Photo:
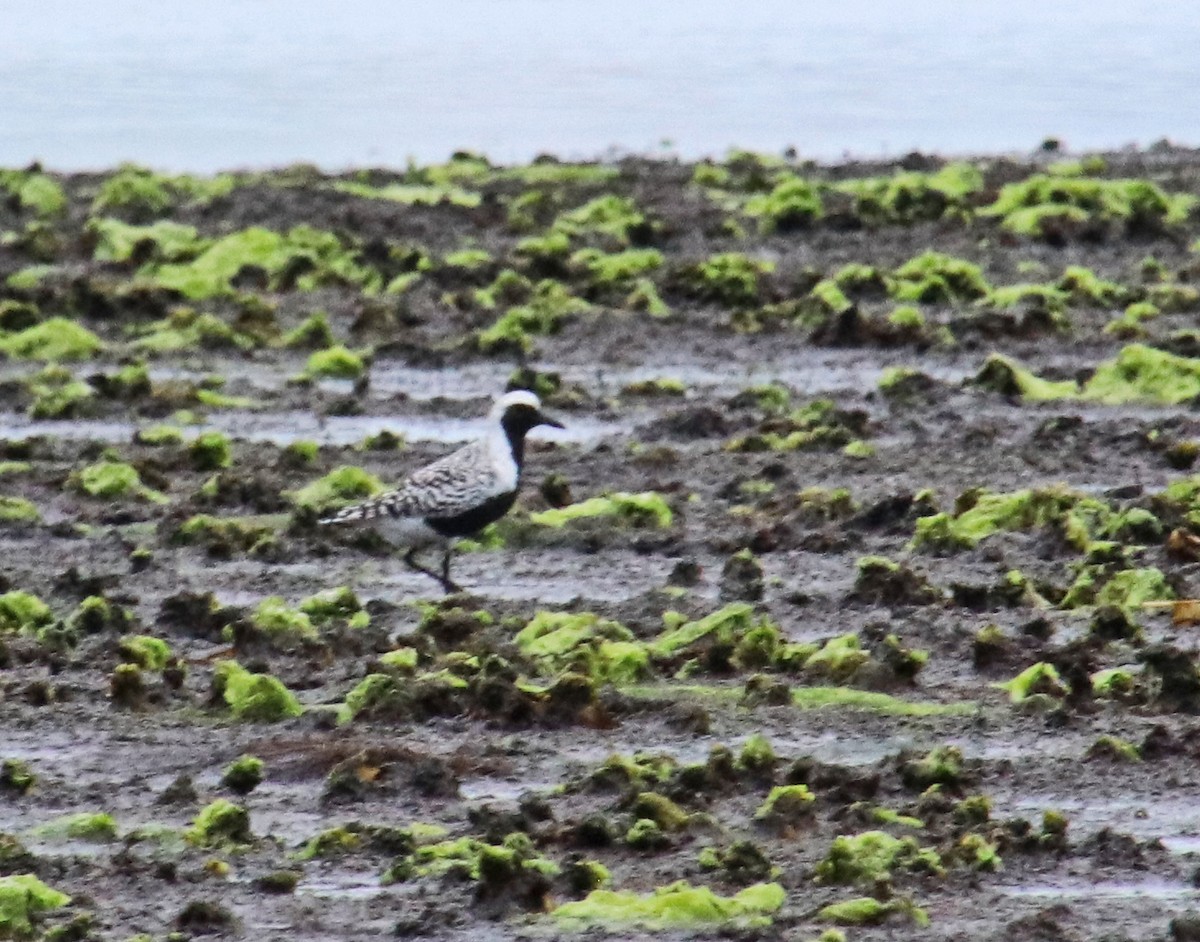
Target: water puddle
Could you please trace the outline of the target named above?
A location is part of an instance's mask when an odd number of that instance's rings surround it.
[[[310,440],[322,445],[344,446],[359,442],[368,436],[387,430],[411,441],[457,444],[480,438],[488,430],[484,419],[465,419],[428,416],[347,416],[319,417],[309,412],[297,411],[263,414],[229,411],[210,415],[203,423],[185,428],[187,433],[196,435],[209,431],[222,431],[237,440],[283,446],[301,440]],[[141,426],[132,422],[102,421],[33,420],[20,416],[5,416],[0,422],[0,439],[17,440],[38,437],[117,444],[130,441]],[[589,445],[630,431],[631,425],[575,416],[565,429],[538,429],[531,433],[530,440],[582,445]]]
[[[1147,880],[1138,882],[1112,881],[1068,881],[997,888],[998,892],[1008,897],[1035,899],[1078,900],[1106,900],[1147,899],[1166,901],[1190,902],[1200,898],[1200,891],[1186,885],[1159,880]]]

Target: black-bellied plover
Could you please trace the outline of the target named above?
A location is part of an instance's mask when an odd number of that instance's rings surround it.
[[[345,509],[318,522],[322,524],[359,524],[372,527],[391,543],[409,547],[403,558],[409,567],[440,582],[445,592],[459,591],[459,587],[449,578],[453,541],[473,535],[505,515],[514,503],[519,490],[527,431],[539,425],[563,428],[562,424],[543,413],[537,395],[521,389],[499,396],[488,416],[489,427],[486,436],[410,474],[397,489]],[[416,557],[419,551],[433,545],[443,548],[441,574],[419,564]]]

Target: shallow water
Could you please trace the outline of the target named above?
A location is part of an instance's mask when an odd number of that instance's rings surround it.
[[[1200,86],[1200,18],[1147,2],[1000,0],[892,4],[871,0],[799,5],[778,0],[648,5],[631,0],[584,3],[577,0],[418,0],[400,5],[380,0],[348,0],[335,7],[317,0],[216,0],[204,4],[44,0],[7,19],[0,37],[0,164],[18,165],[35,158],[62,169],[91,169],[125,160],[198,172],[309,161],[328,167],[441,160],[458,148],[476,149],[502,161],[526,160],[540,152],[592,157],[613,147],[636,152],[721,153],[733,145],[774,152],[793,144],[805,157],[898,155],[914,148],[962,153],[1032,149],[1046,136],[1058,136],[1075,148],[1102,148],[1166,138],[1200,144],[1193,98],[1182,91]]]

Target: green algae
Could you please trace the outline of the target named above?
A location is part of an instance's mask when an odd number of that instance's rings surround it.
[[[218,661],[214,674],[214,690],[230,708],[236,719],[257,722],[273,722],[302,715],[303,708],[292,692],[273,675],[249,672],[234,660]]]
[[[221,432],[212,431],[203,433],[189,443],[186,450],[194,469],[201,471],[212,471],[228,468],[232,463],[232,444],[229,438]]]
[[[610,518],[620,526],[666,528],[672,526],[673,512],[663,497],[655,492],[630,493],[626,492],[617,492],[612,494],[591,498],[581,502],[532,514],[529,519],[536,525],[559,528],[575,521],[597,518]]]
[[[1045,662],[1037,662],[1007,682],[994,685],[999,689],[1006,691],[1013,704],[1019,704],[1038,694],[1058,699],[1070,692],[1070,687],[1062,679],[1054,666]]]
[[[1111,735],[1101,735],[1089,747],[1085,755],[1086,759],[1107,758],[1118,762],[1129,763],[1137,763],[1142,761],[1142,757],[1138,747],[1127,741]]]
[[[649,674],[648,656],[644,646],[636,642],[633,633],[617,622],[600,618],[592,613],[543,612],[537,613],[513,639],[522,653],[552,675],[570,671],[578,671],[600,682],[631,683]]]
[[[16,524],[35,524],[41,522],[41,515],[36,505],[26,499],[12,496],[0,496],[0,526],[10,526]]]
[[[634,233],[643,229],[647,224],[646,217],[631,198],[608,194],[597,197],[571,210],[565,211],[556,218],[552,226],[552,231],[564,234],[572,239],[595,235],[602,236],[622,246],[629,245]]]
[[[854,196],[853,212],[869,224],[907,224],[918,221],[938,219],[954,211],[967,211],[969,198],[983,190],[983,178],[979,169],[969,163],[957,162],[946,165],[935,172],[899,171],[888,177],[882,176],[847,180],[834,184],[833,189]]]
[[[276,638],[295,638],[305,640],[316,640],[317,632],[308,614],[288,606],[282,597],[272,596],[263,599],[253,613],[251,620],[254,626],[269,637]]]
[[[205,205],[232,192],[239,184],[238,178],[231,174],[221,174],[208,178],[185,175],[174,176],[158,174],[146,168],[126,163],[102,183],[92,204],[92,213],[120,210],[140,218],[154,218],[183,203]]]
[[[93,259],[102,262],[126,262],[138,257],[140,261],[147,255],[156,262],[177,262],[193,259],[208,243],[201,239],[195,227],[170,220],[160,220],[150,225],[135,225],[111,218],[97,218],[89,221],[86,231],[94,241]]]
[[[773,786],[766,798],[755,811],[754,819],[761,822],[788,822],[811,815],[815,797],[806,785],[800,784]]]
[[[646,645],[653,657],[668,658],[676,656],[701,640],[713,639],[723,643],[732,643],[738,636],[743,635],[755,625],[754,608],[745,602],[734,602],[698,620],[689,621],[675,613],[667,613],[664,617],[666,627],[662,633]]]
[[[51,837],[58,837],[100,843],[108,843],[118,840],[118,828],[115,820],[109,813],[98,813],[80,812],[71,814],[39,826],[36,830],[38,834]]]
[[[0,634],[11,634],[16,633],[31,634],[53,623],[54,617],[50,607],[35,595],[19,590],[12,590],[0,595]]]
[[[858,636],[854,634],[847,634],[829,640],[816,652],[804,661],[804,671],[826,676],[840,682],[849,679],[865,664],[870,660],[870,653],[860,647]],[[865,562],[869,562],[873,558],[867,557],[858,561],[860,570]]]
[[[828,905],[818,911],[818,918],[841,925],[879,925],[886,921],[891,914],[900,914],[910,918],[918,927],[926,927],[929,923],[929,918],[926,912],[908,900],[895,898],[887,902],[882,902],[872,897],[862,897]]]
[[[1040,173],[1003,187],[993,203],[978,210],[979,215],[1000,217],[1002,227],[1019,235],[1037,238],[1044,238],[1053,231],[1048,222],[1066,222],[1078,225],[1114,220],[1173,225],[1185,220],[1198,200],[1190,194],[1168,194],[1152,182],[1135,179],[1101,179]]]
[[[74,487],[83,493],[96,498],[111,498],[127,496],[134,496],[154,503],[163,504],[168,503],[168,498],[163,494],[143,484],[136,468],[125,462],[105,460],[95,463],[84,468],[72,475],[71,480]]]
[[[254,836],[251,830],[249,813],[245,808],[220,797],[206,806],[196,816],[191,826],[183,832],[184,839],[195,846],[208,848],[221,847],[231,848],[253,843]]]
[[[139,351],[154,354],[170,353],[198,348],[217,350],[248,350],[258,346],[258,341],[248,335],[241,333],[212,313],[200,313],[190,308],[179,308],[172,311],[167,318],[148,324],[132,342],[132,346]]]
[[[791,231],[809,225],[822,217],[824,209],[818,187],[803,178],[788,175],[779,180],[769,192],[753,196],[746,201],[743,210],[747,215],[758,220],[759,229],[762,234]]]
[[[161,638],[145,635],[126,635],[119,640],[119,649],[122,657],[144,669],[160,671],[167,667],[174,655],[169,644]]]
[[[52,362],[80,360],[92,357],[104,348],[104,343],[91,331],[74,321],[61,317],[52,317],[42,322],[12,334],[0,338],[0,354],[19,359],[31,359]]]
[[[5,193],[16,202],[17,208],[31,211],[42,218],[61,214],[67,208],[67,197],[60,184],[48,175],[35,170],[0,169],[0,191]]]
[[[377,187],[350,181],[339,181],[332,185],[333,189],[361,198],[391,201],[408,206],[428,206],[449,205],[473,209],[481,204],[482,194],[456,186],[443,184],[417,184],[395,183]]]
[[[748,738],[739,754],[737,764],[740,769],[757,774],[769,773],[779,761],[768,739],[761,734],[755,733]]]
[[[751,307],[759,301],[761,277],[774,270],[774,263],[758,261],[738,252],[728,252],[713,255],[704,261],[683,270],[680,274],[681,286],[698,299],[714,301],[728,307]]]
[[[321,310],[312,314],[293,329],[285,333],[279,340],[280,345],[289,349],[301,348],[318,350],[330,347],[337,343],[326,313]]]
[[[33,791],[37,784],[38,778],[28,763],[18,759],[8,758],[0,761],[0,791],[26,795]],[[5,860],[0,853],[0,861]]]
[[[276,534],[275,527],[265,520],[252,517],[218,517],[206,514],[197,514],[185,520],[172,535],[171,541],[183,545],[198,545],[203,547],[213,556],[228,557],[237,551],[257,555],[266,554],[275,544]]]
[[[364,610],[356,594],[348,586],[339,586],[318,592],[302,600],[299,606],[300,612],[309,617],[315,625],[323,625],[338,620],[344,620],[352,627],[365,627],[369,622],[369,616]]]
[[[298,489],[285,494],[295,507],[315,511],[324,512],[346,504],[373,496],[383,491],[385,486],[378,478],[359,467],[351,465],[345,465],[337,468],[320,478]]]
[[[1156,529],[1156,521],[1137,508],[1121,513],[1115,512],[1106,502],[1057,486],[1004,493],[992,493],[978,490],[966,492],[958,501],[960,509],[917,518],[912,547],[944,551],[973,547],[997,532],[1026,530],[1049,526],[1058,528],[1066,542],[1081,552],[1088,552],[1098,541],[1147,534]]]
[[[1094,374],[1084,385],[1082,392],[1083,398],[1112,405],[1138,401],[1175,404],[1200,397],[1200,360],[1181,356],[1140,344],[1132,344],[1123,348],[1114,359],[1099,364]]]
[[[417,839],[417,834],[411,834],[415,847],[411,853],[395,862],[383,875],[382,882],[386,884],[408,880],[417,877],[439,876],[451,873],[460,874],[471,880],[500,884],[523,871],[548,876],[556,875],[559,869],[555,863],[536,853],[529,836],[519,831],[506,836],[501,844],[492,844],[469,837],[433,842]]]
[[[221,784],[239,795],[249,794],[263,781],[265,774],[265,764],[262,759],[252,755],[242,755],[227,766],[222,773]]]
[[[1079,385],[1072,380],[1052,381],[1042,379],[1007,356],[993,353],[987,359],[973,381],[975,385],[1004,395],[1019,397],[1029,401],[1050,401],[1074,398],[1079,394]]]
[[[873,690],[859,690],[845,686],[800,686],[792,689],[792,703],[801,709],[819,709],[834,708],[860,710],[885,716],[959,716],[976,713],[979,707],[972,701],[962,701],[954,703],[941,703],[906,700]]]
[[[891,294],[894,299],[907,302],[936,303],[951,303],[975,300],[987,296],[991,289],[978,266],[965,260],[934,251],[927,251],[904,263],[893,272]]]
[[[598,287],[623,286],[662,267],[663,255],[659,250],[651,248],[628,249],[615,253],[607,253],[595,248],[586,248],[577,251],[570,258],[571,265],[583,269],[592,285]]]
[[[895,874],[903,871],[936,874],[944,873],[941,859],[934,848],[921,848],[913,837],[897,838],[883,831],[873,830],[850,836],[843,835],[835,838],[825,858],[815,868],[815,878],[819,883],[848,885],[855,884],[871,886],[878,881],[891,880]]]
[[[1077,577],[1061,601],[1062,608],[1074,608],[1087,605],[1104,606],[1113,606],[1128,612],[1138,612],[1146,603],[1172,600],[1176,596],[1161,570],[1152,567],[1120,570],[1108,576],[1104,566],[1085,565],[1080,567]]]
[[[592,308],[587,302],[570,294],[561,283],[547,279],[537,283],[525,303],[511,307],[493,324],[478,333],[475,341],[482,352],[513,351],[524,352],[530,350],[535,336],[546,336],[556,333],[574,316],[585,313]]]
[[[755,884],[730,897],[719,896],[706,887],[693,887],[684,880],[657,889],[647,896],[628,891],[595,890],[582,900],[561,905],[550,913],[561,928],[573,930],[600,928],[610,931],[639,928],[651,931],[716,928],[724,926],[764,927],[770,923],[770,916],[782,907],[786,896],[784,889],[777,883]]]
[[[314,351],[307,360],[304,372],[304,376],[315,378],[358,379],[366,370],[366,365],[361,355],[340,345],[335,345],[325,349]]]
[[[89,383],[77,379],[67,368],[57,365],[49,365],[27,379],[27,388],[34,398],[27,413],[34,419],[53,419],[82,417],[91,413],[97,401],[96,389]]]
[[[69,896],[48,886],[32,874],[16,874],[0,877],[0,938],[23,939],[36,937],[37,933],[35,925],[41,915],[69,904],[72,900]]]
[[[681,831],[687,827],[691,819],[690,815],[672,800],[656,792],[640,792],[634,799],[630,810],[636,819],[644,819],[652,821],[664,831]]]
[[[1120,699],[1128,696],[1136,690],[1137,682],[1133,672],[1125,668],[1108,668],[1096,672],[1090,675],[1093,695],[1105,699]]]
[[[371,294],[383,287],[380,272],[359,263],[354,250],[346,247],[336,234],[298,225],[286,233],[255,227],[229,234],[211,242],[191,261],[162,264],[150,263],[139,269],[138,279],[178,292],[188,298],[195,300],[233,293],[232,281],[244,268],[255,268],[264,272],[276,290],[284,290],[292,285],[303,291],[331,284],[348,284]]]
[[[964,777],[964,760],[961,750],[954,746],[944,745],[933,748],[924,757],[904,761],[900,766],[900,776],[906,787],[922,790],[935,786],[957,787]]]

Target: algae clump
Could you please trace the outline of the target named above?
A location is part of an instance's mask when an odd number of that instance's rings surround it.
[[[315,351],[308,358],[304,372],[304,376],[311,377],[342,379],[357,379],[365,372],[366,368],[363,357],[341,345],[335,345],[324,349]]]
[[[649,672],[648,656],[643,645],[636,642],[632,633],[617,622],[600,618],[592,613],[575,614],[543,611],[537,613],[515,637],[514,641],[522,653],[553,673],[577,671],[602,682],[629,683],[641,678]]]
[[[21,632],[28,634],[53,623],[54,618],[49,606],[33,594],[20,590],[12,590],[0,596],[0,634]]]
[[[384,485],[378,478],[357,466],[345,465],[337,468],[323,477],[287,494],[292,503],[300,508],[321,512],[372,496],[384,490]]]
[[[251,844],[255,839],[251,831],[249,814],[245,808],[225,799],[216,799],[199,812],[193,822],[192,826],[184,831],[184,838],[187,842],[200,847],[213,847]]]
[[[263,722],[273,722],[303,714],[303,708],[292,692],[280,681],[272,675],[252,673],[233,660],[218,662],[214,676],[214,689],[224,700],[238,719]]]
[[[995,686],[1007,692],[1012,703],[1019,704],[1037,695],[1045,695],[1056,699],[1065,696],[1071,689],[1062,679],[1054,666],[1045,662],[1037,662],[1009,681]]]
[[[663,930],[745,925],[751,927],[769,925],[771,915],[781,908],[785,899],[784,889],[777,883],[755,884],[730,897],[719,896],[706,887],[693,887],[684,880],[658,889],[647,896],[627,891],[594,890],[582,900],[564,904],[553,910],[551,915],[564,928],[581,930],[590,928]]]
[[[921,848],[913,838],[897,838],[885,832],[876,830],[849,836],[843,835],[835,838],[826,857],[816,867],[815,876],[818,882],[834,884],[864,884],[869,886],[880,880],[891,880],[894,872],[902,870],[938,874],[943,872],[941,859],[933,848]]]
[[[35,524],[41,521],[41,514],[37,507],[31,502],[23,498],[8,496],[0,496],[0,525],[19,524]]]
[[[0,352],[14,358],[39,360],[53,362],[88,359],[104,348],[104,343],[91,331],[74,321],[59,317],[52,318],[0,339]]]
[[[95,463],[84,468],[71,477],[77,489],[90,496],[100,498],[110,498],[124,496],[130,494],[155,503],[163,504],[168,502],[168,498],[163,494],[144,485],[136,468],[125,462],[105,460]]]
[[[0,937],[18,939],[35,936],[34,920],[42,914],[57,909],[70,903],[71,897],[48,886],[32,874],[17,874],[0,877]]]
[[[173,656],[172,650],[167,642],[159,638],[146,635],[128,635],[120,639],[119,647],[122,657],[144,669],[161,671],[168,665]]]
[[[593,498],[562,508],[557,508],[532,514],[530,520],[540,526],[561,527],[575,520],[602,517],[614,518],[624,524],[636,527],[645,526],[661,528],[670,527],[673,520],[672,510],[663,497],[655,492],[630,493],[618,492],[612,494]]]
[[[711,636],[722,642],[731,642],[738,636],[744,634],[753,627],[753,606],[743,602],[734,602],[695,621],[663,615],[668,626],[659,636],[647,645],[651,654],[656,657],[666,658],[675,656],[696,642]]]
[[[842,925],[879,925],[895,912],[908,916],[917,926],[924,927],[929,924],[929,918],[926,912],[910,901],[896,898],[884,903],[872,897],[861,897],[828,905],[819,910],[818,916],[822,919]]]

